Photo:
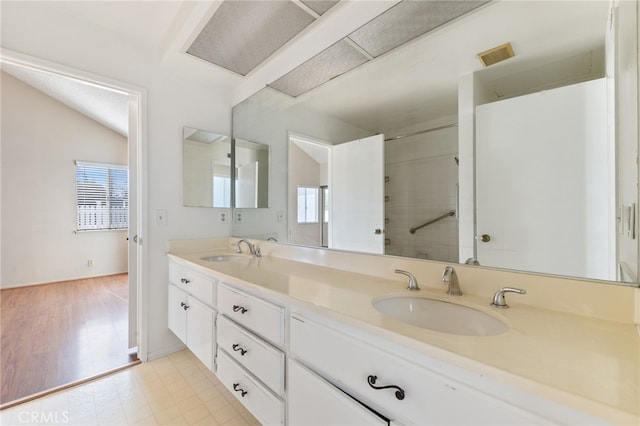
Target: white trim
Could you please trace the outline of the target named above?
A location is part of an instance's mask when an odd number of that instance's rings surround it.
[[[74,164],[77,166],[95,167],[104,168],[117,169],[124,170],[128,170],[128,165],[117,164],[109,163],[94,162],[88,161],[74,160]]]
[[[138,238],[140,242],[138,246],[137,266],[138,314],[136,319],[138,326],[138,358],[143,361],[148,361],[148,297],[149,291],[147,279],[148,275],[148,248],[141,243],[147,234],[148,226],[146,219],[148,207],[147,191],[147,92],[144,88],[103,76],[94,74],[64,65],[31,56],[4,48],[0,48],[0,62],[37,70],[73,79],[132,96],[137,102],[137,149],[138,154],[137,169],[137,194]]]

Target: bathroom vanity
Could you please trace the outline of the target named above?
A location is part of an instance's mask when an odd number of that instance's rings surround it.
[[[463,296],[448,296],[438,273],[447,265],[413,260],[334,252],[329,268],[321,250],[297,248],[260,242],[263,256],[237,255],[232,249],[237,240],[227,239],[227,247],[173,247],[169,256],[169,327],[261,423],[270,425],[329,424],[639,424],[640,339],[634,324],[548,309],[522,303],[526,295],[507,295],[511,309],[491,308],[491,295],[479,295],[467,272],[459,278]],[[506,328],[491,335],[463,335],[436,331],[399,321],[377,310],[372,302],[386,298],[411,296],[468,307],[501,322]],[[422,290],[408,292],[406,277],[393,273],[395,263],[415,273]],[[376,273],[380,268],[389,270],[387,274]],[[368,263],[371,273],[362,272]]]

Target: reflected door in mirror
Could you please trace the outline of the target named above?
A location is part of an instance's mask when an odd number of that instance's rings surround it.
[[[482,238],[477,238],[477,258],[481,265],[529,271],[603,279],[615,279],[615,246],[608,242],[615,240],[615,235],[609,235],[615,224],[614,200],[608,196],[614,175],[608,160],[606,92],[605,79],[599,79],[588,82],[479,106],[477,110],[477,229]]]

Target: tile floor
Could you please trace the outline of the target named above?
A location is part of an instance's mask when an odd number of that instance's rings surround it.
[[[104,378],[62,391],[0,412],[0,424],[4,426],[35,425],[178,425],[251,426],[260,424],[199,360],[186,349],[172,355],[127,369]]]

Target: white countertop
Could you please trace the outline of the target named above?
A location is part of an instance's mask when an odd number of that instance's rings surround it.
[[[498,317],[510,326],[510,331],[494,336],[462,336],[438,332],[406,324],[382,315],[372,306],[372,300],[379,297],[406,292],[404,282],[396,281],[268,256],[231,262],[208,262],[200,258],[221,252],[196,252],[169,255],[174,261],[199,266],[202,271],[213,271],[219,276],[227,277],[234,283],[240,283],[288,303],[297,303],[338,316],[367,330],[453,364],[488,376],[617,424],[640,424],[640,338],[635,325],[545,310],[517,304],[517,296],[509,298],[510,309],[491,308],[488,301],[473,295],[447,296],[443,285],[441,293],[423,288],[419,296],[444,300],[472,307]]]

